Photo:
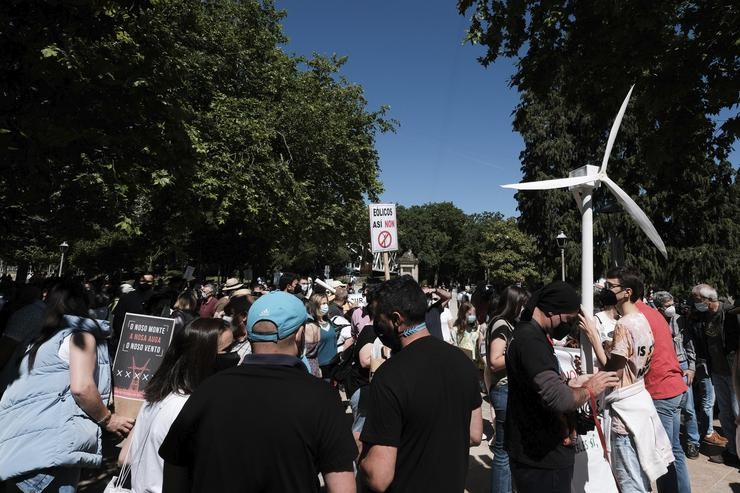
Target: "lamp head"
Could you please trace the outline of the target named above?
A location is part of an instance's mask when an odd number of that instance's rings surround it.
[[[556,241],[559,248],[564,248],[568,238],[561,229],[560,234],[556,237]]]

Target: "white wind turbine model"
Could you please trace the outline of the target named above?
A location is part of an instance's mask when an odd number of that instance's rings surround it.
[[[573,193],[582,215],[582,274],[581,279],[582,303],[587,313],[593,313],[593,222],[592,197],[593,191],[603,182],[622,206],[636,222],[667,260],[667,250],[661,238],[647,216],[625,191],[607,176],[606,171],[609,157],[624,114],[634,87],[634,84],[630,89],[619,110],[610,132],[602,162],[600,168],[590,165],[580,167],[570,172],[568,178],[503,185],[504,188],[511,188],[519,190],[544,190],[568,187]],[[592,373],[591,358],[586,358],[588,372]],[[587,339],[582,338],[582,346],[586,351]]]

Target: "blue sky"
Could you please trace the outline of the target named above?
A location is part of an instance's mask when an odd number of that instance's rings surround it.
[[[385,188],[382,200],[408,206],[430,202],[451,201],[466,212],[499,211],[508,216],[517,214],[513,191],[501,189],[498,185],[520,181],[521,174],[518,156],[523,147],[522,139],[511,128],[511,114],[518,100],[516,91],[508,88],[508,81],[514,69],[509,59],[484,69],[476,60],[483,48],[462,44],[468,20],[457,14],[454,0],[374,2],[326,0],[276,0],[276,6],[288,12],[283,31],[291,39],[285,50],[307,56],[314,52],[326,55],[336,54],[349,57],[341,73],[350,81],[362,85],[371,111],[387,104],[391,108],[388,116],[401,122],[397,132],[378,136],[377,147],[380,156],[381,178]]]
[[[455,0],[409,0],[362,2],[355,0],[276,0],[277,7],[288,11],[283,30],[290,39],[285,51],[307,56],[315,52],[325,55],[335,54],[349,57],[341,73],[350,81],[363,86],[370,111],[385,105],[391,106],[388,116],[401,122],[398,131],[377,136],[377,148],[380,156],[381,178],[385,188],[381,200],[409,206],[430,202],[451,201],[466,212],[498,211],[507,216],[518,216],[513,191],[501,189],[499,185],[521,181],[519,154],[523,148],[522,138],[512,130],[512,113],[518,101],[518,93],[507,85],[514,71],[513,60],[499,59],[494,65],[484,68],[475,59],[484,52],[482,48],[463,43],[468,20],[457,14]],[[739,152],[735,150],[729,159],[737,166]]]

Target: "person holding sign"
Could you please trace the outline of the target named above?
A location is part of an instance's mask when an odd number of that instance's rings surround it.
[[[163,460],[158,456],[158,451],[173,422],[192,393],[205,379],[214,374],[217,366],[217,355],[224,323],[221,319],[198,318],[185,326],[183,330],[176,332],[159,368],[143,392],[147,402],[139,411],[131,440],[126,442],[119,455],[119,463],[127,462],[131,465],[132,491],[157,493],[162,491],[163,473]]]
[[[63,281],[53,287],[47,298],[48,307],[41,334],[31,345],[21,363],[19,378],[9,386],[0,401],[0,481],[9,479],[23,491],[75,491],[82,467],[93,468],[100,467],[102,460],[102,428],[121,437],[126,435],[133,425],[133,420],[111,413],[107,406],[111,391],[111,370],[106,337],[110,337],[111,331],[107,321],[88,319],[88,303],[83,286],[79,282]]]
[[[571,332],[574,323],[578,322],[580,299],[574,288],[564,282],[556,281],[535,292],[529,300],[510,339],[506,357],[506,370],[508,381],[508,398],[505,428],[505,443],[515,484],[519,493],[570,492],[575,456],[575,430],[572,424],[575,411],[586,403],[592,396],[618,384],[616,373],[601,371],[581,382],[581,387],[571,387],[564,381],[553,347],[553,339],[561,339]]]

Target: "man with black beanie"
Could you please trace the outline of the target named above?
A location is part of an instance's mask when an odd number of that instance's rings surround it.
[[[598,372],[579,387],[570,387],[561,374],[552,343],[553,339],[561,339],[571,332],[578,319],[580,301],[574,287],[559,281],[550,284],[535,292],[526,305],[509,345],[506,361],[509,388],[507,417],[505,425],[505,446],[509,454],[512,473],[519,492],[570,492],[575,453],[575,432],[570,425],[572,414],[593,395],[599,395],[604,389],[617,385],[618,380],[615,372]]]

